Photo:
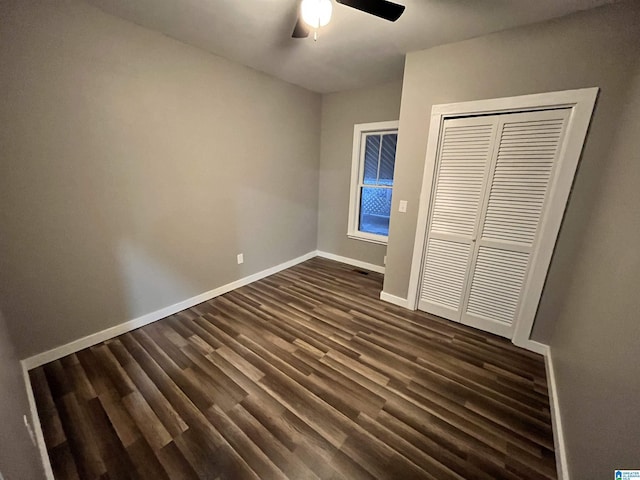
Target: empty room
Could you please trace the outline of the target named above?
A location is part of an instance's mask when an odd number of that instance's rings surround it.
[[[2,0],[0,12],[0,480],[230,479],[640,480],[640,2],[602,0]]]

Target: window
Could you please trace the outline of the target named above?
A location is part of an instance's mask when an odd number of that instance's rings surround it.
[[[348,234],[352,238],[378,243],[386,244],[388,236],[397,140],[398,121],[373,123],[354,125],[354,136]]]

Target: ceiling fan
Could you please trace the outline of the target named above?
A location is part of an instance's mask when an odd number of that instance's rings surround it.
[[[331,18],[332,8],[332,4],[331,0],[302,0],[297,21],[292,34],[292,38],[307,38],[312,28],[317,34],[317,29],[327,24]],[[334,0],[338,3],[393,22],[395,22],[404,12],[405,6],[401,5],[385,0]]]

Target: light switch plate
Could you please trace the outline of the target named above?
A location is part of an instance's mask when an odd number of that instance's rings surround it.
[[[237,255],[237,263],[239,264],[243,264],[244,260],[243,258],[243,254],[242,253]]]
[[[400,200],[399,205],[399,212],[404,213],[406,213],[407,209],[407,201],[405,200]]]

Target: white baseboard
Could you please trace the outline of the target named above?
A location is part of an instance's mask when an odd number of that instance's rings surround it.
[[[570,480],[565,443],[562,426],[556,380],[553,362],[550,347],[545,345],[545,353],[544,351],[550,405],[555,451],[556,464],[558,480]]]
[[[513,342],[515,345],[541,355],[546,356],[549,348],[547,345],[538,342],[533,340],[528,339],[523,342]]]
[[[322,251],[317,251],[317,256],[328,259],[333,260],[350,265],[365,269],[379,273],[385,273],[385,267],[342,256]]]
[[[23,360],[23,363],[27,370],[30,370],[115,337],[159,320],[246,285],[308,260],[318,255],[315,250],[304,255],[254,274],[235,281],[177,303],[114,326],[36,355]]]
[[[45,442],[40,420],[38,414],[32,387],[29,377],[28,370],[24,361],[21,362],[23,376],[29,404],[31,419],[31,425],[36,438],[37,446],[41,457],[41,461],[43,465],[45,476],[47,480],[55,480],[52,469]]]
[[[408,309],[410,309],[408,299],[400,297],[382,291],[380,294],[380,299],[386,302]]]
[[[384,267],[321,251],[313,251],[304,255],[254,274],[185,300],[134,319],[25,359],[21,361],[23,375],[29,403],[32,424],[47,480],[54,480],[53,474],[46,447],[28,371],[45,364],[161,319],[281,271],[318,256],[384,274]],[[550,404],[558,480],[570,480],[557,393],[556,381],[550,347],[532,340],[527,340],[526,344],[518,345],[531,351],[544,355],[545,361]],[[407,299],[383,292],[379,293],[381,300],[410,310]]]

